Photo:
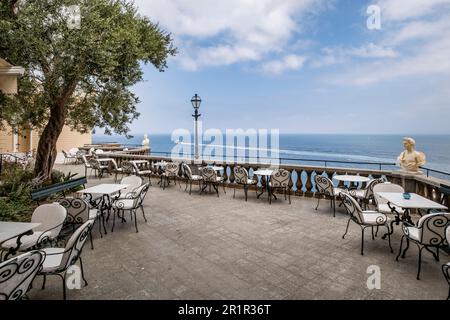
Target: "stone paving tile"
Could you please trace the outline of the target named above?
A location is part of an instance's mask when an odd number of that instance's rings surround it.
[[[128,218],[126,223],[116,223],[115,231],[110,233],[111,221],[108,225],[108,234],[100,239],[97,228],[93,228],[95,251],[87,245],[83,252],[83,261],[89,286],[68,292],[68,299],[317,299],[445,299],[448,288],[440,270],[441,264],[450,260],[447,254],[441,253],[441,262],[436,262],[429,253],[424,254],[421,281],[415,279],[417,268],[417,248],[411,246],[406,258],[395,261],[401,235],[400,228],[396,228],[391,242],[396,253],[390,254],[386,240],[381,240],[382,230],[374,242],[368,231],[365,238],[365,254],[361,257],[360,246],[361,233],[358,226],[352,224],[346,238],[342,239],[348,217],[340,207],[334,219],[328,204],[322,202],[321,207],[315,212],[316,199],[302,197],[293,197],[291,206],[282,197],[270,206],[265,198],[258,200],[251,192],[247,203],[239,191],[233,200],[231,190],[217,198],[214,194],[201,196],[195,191],[191,196],[176,185],[163,190],[157,186],[155,178],[145,201],[145,209],[148,223],[144,222],[142,216],[138,215],[139,234],[135,232],[134,225]],[[45,290],[40,290],[41,279],[36,280],[30,295],[31,299],[62,299],[61,279],[49,276]],[[366,283],[368,277],[367,268],[377,264],[381,270],[381,290],[368,290]],[[84,169],[80,166],[59,166],[62,170],[82,173]],[[112,179],[105,178],[101,180],[91,178],[89,185],[112,183]]]

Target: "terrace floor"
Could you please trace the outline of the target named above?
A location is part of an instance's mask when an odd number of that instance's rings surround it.
[[[133,223],[116,224],[116,230],[100,239],[97,227],[93,230],[95,250],[91,250],[88,241],[82,254],[88,285],[80,290],[68,291],[68,299],[308,299],[445,299],[449,290],[440,268],[443,263],[450,261],[450,257],[446,253],[441,253],[441,262],[436,262],[427,251],[424,255],[421,281],[416,280],[418,249],[412,244],[405,260],[395,261],[401,235],[400,227],[396,228],[392,240],[394,255],[389,252],[387,241],[377,238],[374,242],[366,231],[365,256],[360,255],[361,232],[359,227],[352,223],[346,239],[341,239],[348,221],[344,209],[340,208],[334,219],[328,202],[323,201],[318,211],[314,210],[316,200],[302,197],[293,197],[291,206],[283,198],[269,206],[266,198],[257,200],[254,193],[249,193],[249,201],[245,203],[242,190],[238,190],[235,200],[231,188],[225,196],[221,190],[220,199],[213,194],[201,195],[194,192],[191,196],[178,186],[171,186],[164,191],[156,185],[157,180],[153,178],[153,184],[144,203],[148,224],[138,215],[139,234],[135,232]],[[31,299],[62,299],[61,279],[48,276],[46,290],[40,291],[41,278],[37,279],[29,295]],[[381,270],[381,290],[368,290],[366,283],[368,278],[367,267],[377,265]],[[85,173],[82,166],[58,166],[58,170]],[[90,186],[102,183],[111,183],[112,179],[105,178],[100,181],[96,179],[90,179]]]

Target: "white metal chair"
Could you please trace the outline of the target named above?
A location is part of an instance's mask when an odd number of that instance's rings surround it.
[[[399,185],[387,182],[375,185],[373,189],[374,199],[377,206],[377,211],[381,212],[385,214],[392,214],[394,209],[399,214],[403,214],[404,210],[400,208],[396,208],[395,206],[391,205],[391,209],[389,206],[387,200],[379,196],[378,193],[403,193],[405,192],[404,188]]]
[[[123,199],[124,197],[125,199],[126,195],[132,192],[136,189],[143,185],[143,181],[141,177],[135,175],[131,175],[121,179],[120,184],[128,185],[128,187],[122,190],[119,198]]]
[[[450,213],[432,213],[422,216],[416,226],[412,225],[405,221],[402,224],[403,234],[401,240],[399,252],[396,258],[397,262],[400,255],[404,258],[409,247],[410,241],[417,245],[419,252],[417,280],[421,278],[420,277],[422,258],[422,250],[425,249],[430,252],[437,261],[439,261],[439,250],[443,247],[447,246],[448,244],[446,237],[446,230],[450,223]],[[406,239],[407,245],[402,254],[403,239]],[[430,250],[432,248],[436,249],[436,253]]]
[[[188,183],[190,187],[189,193],[191,196],[192,190],[192,186],[193,182],[198,182],[200,190],[201,188],[201,181],[203,180],[202,176],[193,174],[191,169],[188,164],[187,164],[183,162],[181,165],[181,169],[183,173],[183,175],[186,179],[186,186],[185,191],[187,191]]]
[[[67,214],[66,208],[57,203],[53,203],[51,204],[44,204],[35,209],[32,215],[31,223],[40,223],[40,225],[33,229],[33,234],[22,236],[21,240],[21,244],[18,251],[27,251],[42,246],[49,242],[57,239],[65,221]],[[15,238],[5,242],[1,245],[3,249],[15,248],[17,245],[17,238]]]
[[[124,175],[123,174],[123,168],[118,167],[117,162],[116,163],[115,159],[111,159],[108,164],[109,167],[108,170],[111,174],[115,174],[115,176],[114,181],[117,182],[118,176],[120,174]]]
[[[385,180],[382,178],[378,179],[373,179],[368,182],[365,188],[361,189],[352,189],[348,191],[349,194],[356,199],[363,205],[365,209],[367,209],[367,205],[371,203],[371,202],[374,198],[374,187],[375,187],[379,184],[383,183]]]
[[[290,187],[289,185],[291,177],[291,173],[288,171],[284,169],[276,169],[272,174],[269,183],[272,195],[272,196],[269,196],[269,204],[271,204],[273,195],[276,199],[275,192],[278,189],[282,189],[284,192],[285,200],[287,200],[287,192],[289,195],[289,204],[291,204],[291,196]]]
[[[94,223],[100,216],[100,211],[94,208],[90,208],[89,203],[85,200],[77,198],[66,198],[59,201],[59,203],[67,210],[67,216],[65,224],[72,225],[74,232],[77,225],[81,225],[91,219]],[[92,236],[92,232],[90,232],[90,236],[91,248],[94,249],[93,241]],[[101,229],[101,225],[99,222],[100,235],[102,235]]]
[[[133,192],[127,194],[124,199],[118,199],[113,202],[112,206],[114,210],[113,215],[113,224],[111,232],[115,231],[114,230],[115,224],[115,218],[117,214],[121,218],[123,223],[125,221],[124,216],[124,212],[128,211],[132,217],[134,216],[135,227],[136,229],[136,234],[138,231],[137,220],[136,213],[139,208],[142,210],[143,217],[146,223],[147,221],[145,214],[143,202],[145,198],[149,188],[149,183],[146,183],[133,191]],[[122,216],[119,214],[122,213]]]
[[[385,226],[388,231],[389,246],[392,254],[393,250],[391,244],[390,234],[389,221],[386,215],[382,213],[375,211],[363,211],[361,207],[357,201],[353,197],[346,193],[342,192],[340,194],[343,203],[350,217],[348,221],[346,230],[342,238],[345,239],[345,237],[348,232],[349,226],[351,221],[355,222],[356,224],[360,226],[362,234],[361,239],[361,255],[365,254],[364,253],[364,233],[365,229],[370,227],[372,231],[372,239],[375,240],[374,231],[374,227]]]
[[[0,300],[20,300],[26,295],[34,279],[42,267],[45,257],[45,252],[38,250],[25,253],[1,263],[0,264]]]
[[[333,209],[333,214],[335,218],[336,214],[336,201],[339,197],[341,192],[344,192],[344,189],[339,188],[335,187],[331,179],[323,175],[316,174],[315,179],[316,188],[319,194],[318,197],[318,201],[315,210],[318,210],[321,198],[329,198],[331,202],[331,206]]]
[[[136,175],[143,177],[148,177],[148,181],[151,187],[151,176],[153,173],[154,172],[150,169],[141,169],[140,166],[139,168],[135,162],[131,162],[132,166],[133,165]]]
[[[44,276],[42,288],[43,290],[45,287],[47,275],[54,275],[58,276],[62,279],[63,289],[63,297],[66,301],[66,280],[67,270],[78,261],[80,262],[81,275],[85,285],[88,285],[84,275],[84,271],[81,256],[82,250],[87,238],[90,233],[93,226],[93,220],[88,220],[75,231],[66,244],[65,248],[57,248],[55,247],[42,249],[46,254],[42,270],[38,274]]]
[[[89,168],[91,171],[91,176],[92,174],[93,167],[91,162],[87,160],[87,159],[86,155],[82,154],[84,155],[81,155],[81,159],[83,164],[85,168],[85,175],[87,178],[87,172]]]
[[[67,152],[64,150],[62,150],[62,152],[64,156],[64,164],[70,163],[74,163],[75,162],[77,158],[76,159],[76,155],[71,154]]]
[[[211,185],[217,193],[217,197],[219,197],[219,192],[217,186],[221,184],[222,184],[224,193],[226,193],[225,186],[225,181],[223,177],[218,176],[216,171],[212,168],[208,167],[204,167],[200,169],[202,170],[201,171],[202,180],[204,184],[203,190],[202,188],[201,193],[205,190],[206,190],[207,186],[209,185],[211,191]]]
[[[234,191],[233,198],[235,198],[236,190],[236,186],[238,185],[242,185],[244,189],[245,197],[245,201],[247,201],[248,197],[248,190],[249,186],[255,186],[259,183],[257,179],[250,179],[249,176],[248,171],[243,167],[239,166],[235,166],[233,169],[234,177]]]
[[[166,181],[168,186],[169,182],[170,184],[170,179],[173,179],[176,185],[176,179],[177,179],[180,168],[180,164],[176,162],[169,162],[164,168],[164,172],[161,176],[161,184],[164,190],[166,186]]]

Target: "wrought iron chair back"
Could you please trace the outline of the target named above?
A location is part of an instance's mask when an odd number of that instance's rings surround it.
[[[342,199],[342,201],[348,213],[357,223],[362,224],[364,223],[363,212],[363,211],[361,207],[357,201],[350,195],[342,192],[340,195]]]
[[[380,179],[373,179],[369,181],[366,187],[365,191],[364,198],[369,200],[374,198],[374,191],[373,191],[375,186],[384,182],[384,179],[382,178],[378,178]]]
[[[45,257],[45,253],[42,251],[36,250],[28,252],[6,261],[0,264],[0,300],[20,300],[28,291],[33,280],[42,267]]]
[[[202,177],[205,182],[211,182],[216,183],[217,181],[217,172],[213,169],[209,167],[205,167],[201,169],[201,173]]]
[[[131,162],[127,161],[124,162],[123,161],[121,166],[124,174],[133,175],[136,173],[135,168]]]
[[[246,184],[248,183],[249,175],[247,170],[243,167],[239,166],[235,166],[233,170],[235,179],[234,182],[240,184]]]
[[[111,171],[115,171],[119,170],[119,168],[116,161],[114,160],[116,159],[111,159],[108,164],[110,172]]]
[[[334,186],[332,180],[325,176],[317,174],[315,177],[315,180],[316,188],[318,192],[327,196],[335,196],[334,191]]]
[[[143,185],[143,181],[141,177],[135,175],[131,175],[123,178],[122,177],[121,184],[125,184],[128,185],[128,186],[125,191],[126,192],[131,192]]]
[[[65,220],[67,216],[67,210],[63,206],[58,203],[53,203],[51,204],[44,204],[35,209],[32,216],[31,221],[33,223],[41,223],[38,227],[33,230],[36,231],[40,231],[45,233],[50,238],[56,238],[59,234],[61,230]]]
[[[89,235],[94,223],[92,220],[88,220],[76,230],[73,234],[69,239],[66,245],[65,250],[58,269],[59,272],[66,270],[72,265],[76,263],[82,251],[82,249]]]
[[[192,180],[192,175],[193,177],[192,171],[188,164],[184,162],[181,163],[181,168],[183,176],[186,178],[190,180]]]
[[[165,173],[169,176],[178,176],[180,166],[179,163],[175,162],[169,162],[165,167]]]
[[[67,212],[66,223],[73,224],[81,224],[89,220],[89,215],[90,209],[89,205],[85,200],[77,198],[66,198],[59,201],[60,204],[65,208]]]
[[[288,188],[291,176],[290,172],[284,169],[277,169],[272,173],[271,178],[271,183],[273,188]]]
[[[450,223],[450,213],[433,213],[423,216],[418,222],[417,227],[419,230],[419,235],[420,243],[425,245],[434,246],[444,246],[448,244],[446,237],[446,230]],[[406,227],[404,227],[405,232],[407,233]]]

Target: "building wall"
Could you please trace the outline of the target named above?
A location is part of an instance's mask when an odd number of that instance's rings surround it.
[[[10,127],[5,127],[5,129],[0,131],[0,152],[12,152],[13,150],[13,137],[12,132]]]
[[[82,134],[78,132],[70,130],[68,127],[64,127],[62,132],[58,140],[57,145],[57,149],[58,153],[63,150],[67,151],[73,148],[82,146],[85,144],[92,144],[92,133]],[[19,152],[27,152],[32,151],[37,149],[39,141],[39,132],[33,131],[31,136],[29,130],[22,130],[19,137],[18,141],[19,145]],[[10,127],[6,127],[4,130],[0,131],[0,152],[13,152],[13,137],[12,132]]]
[[[2,75],[1,77],[0,75],[0,91],[1,91],[5,94],[16,94],[17,92],[17,77],[15,76],[6,76]]]

